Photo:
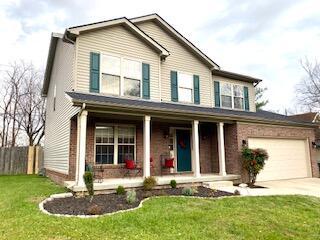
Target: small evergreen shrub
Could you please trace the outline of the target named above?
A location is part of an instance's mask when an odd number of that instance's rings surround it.
[[[136,202],[137,200],[136,195],[136,191],[134,190],[130,190],[128,191],[127,191],[126,195],[126,199],[127,203],[132,204]]]
[[[93,204],[89,206],[86,211],[88,215],[101,215],[103,211],[102,212],[102,207],[96,204]]]
[[[192,196],[196,194],[197,193],[197,189],[193,187],[184,187],[182,190],[182,194],[186,196]]]
[[[170,184],[171,188],[176,188],[177,184],[176,179],[175,181],[174,179],[170,181]]]
[[[90,171],[86,171],[84,174],[83,178],[87,189],[88,193],[92,198],[94,194],[93,179],[93,173]]]
[[[143,185],[144,190],[151,190],[156,186],[157,182],[155,178],[151,176],[150,177],[146,177],[144,180]]]
[[[125,193],[126,192],[124,187],[120,185],[119,185],[117,189],[116,190],[116,194],[120,195],[124,195]]]

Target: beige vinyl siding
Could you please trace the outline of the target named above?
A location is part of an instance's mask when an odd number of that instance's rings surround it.
[[[77,113],[78,109],[74,107],[72,107],[70,101],[65,97],[65,92],[72,90],[72,85],[74,50],[74,45],[66,43],[59,39],[57,45],[55,57],[52,70],[50,83],[47,96],[45,133],[44,156],[44,167],[48,169],[63,173],[68,174],[69,162],[70,117]],[[54,88],[56,84],[56,110],[53,112],[53,104]]]
[[[161,63],[161,95],[162,101],[171,101],[171,94],[170,71],[172,70],[184,72],[199,75],[200,79],[200,105],[205,106],[213,106],[212,101],[212,80],[211,72],[208,66],[206,65],[200,60],[188,49],[184,45],[174,38],[172,34],[164,30],[156,23],[152,21],[147,21],[145,22],[136,23],[139,28],[158,42],[167,49],[170,53],[166,60]]]
[[[229,83],[234,84],[245,86],[249,87],[248,88],[249,94],[249,110],[253,112],[257,111],[256,110],[255,101],[255,89],[252,83],[245,82],[237,80],[235,80],[218,76],[213,76],[213,81],[225,82]],[[214,96],[213,98],[213,103],[214,101]]]
[[[150,98],[153,100],[159,100],[159,55],[139,37],[135,35],[129,30],[121,25],[80,34],[77,39],[77,71],[76,76],[77,78],[76,91],[89,92],[89,82],[90,52],[97,52],[114,54],[141,60],[146,63],[150,64]]]

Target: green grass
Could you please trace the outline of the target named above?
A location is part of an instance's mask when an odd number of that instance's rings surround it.
[[[217,200],[211,200],[184,198],[158,198],[147,201],[142,208],[135,211],[93,219],[63,218],[48,216],[41,213],[38,209],[38,203],[47,196],[54,193],[62,192],[65,190],[45,178],[34,176],[0,176],[0,239],[95,239],[225,239],[320,239],[320,198],[297,196],[257,197],[229,198]]]

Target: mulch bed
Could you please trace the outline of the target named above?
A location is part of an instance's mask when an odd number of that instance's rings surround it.
[[[99,214],[111,213],[116,211],[129,209],[137,207],[143,199],[154,196],[178,196],[182,195],[182,188],[170,188],[166,189],[155,189],[150,191],[146,191],[141,189],[136,190],[137,201],[131,205],[126,202],[126,195],[118,195],[114,193],[108,194],[95,195],[91,203],[90,202],[90,197],[73,197],[61,198],[55,199],[44,204],[44,209],[51,213],[56,214],[81,215],[88,215],[92,214],[88,209],[94,205],[99,206]],[[224,196],[231,196],[235,194],[222,191],[217,191],[207,188],[201,186],[197,188],[198,192],[192,196],[199,197],[210,197],[214,198]]]

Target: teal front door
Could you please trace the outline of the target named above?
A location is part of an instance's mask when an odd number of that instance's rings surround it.
[[[188,130],[183,130],[177,129],[176,131],[177,159],[177,170],[178,172],[182,172],[191,171],[191,156],[190,137],[190,131]]]

